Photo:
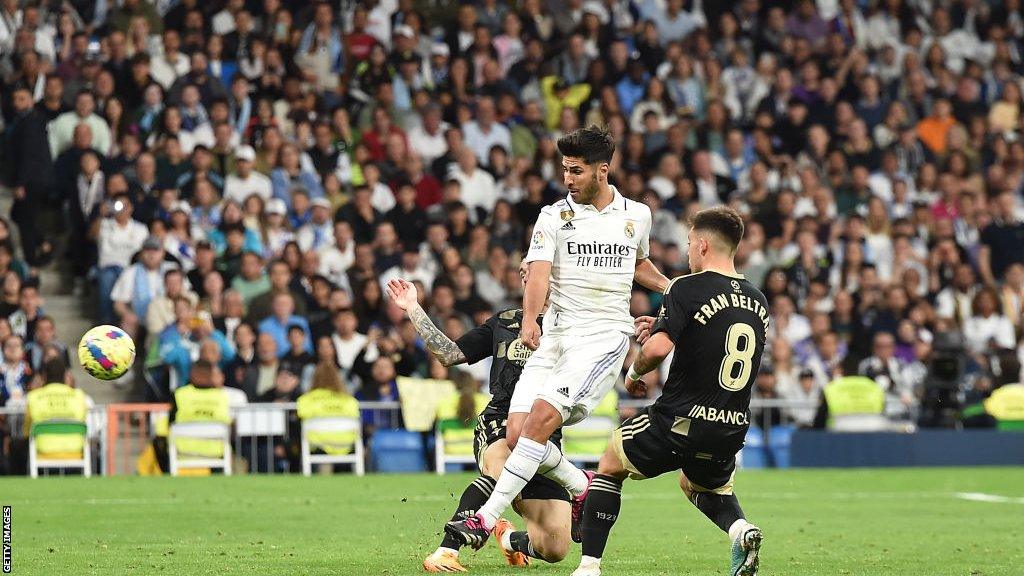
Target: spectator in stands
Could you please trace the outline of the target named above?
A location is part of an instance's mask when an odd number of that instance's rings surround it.
[[[886,394],[887,404],[887,416],[894,418],[906,418],[909,414],[909,410],[916,406],[915,392],[905,376],[905,365],[895,357],[895,339],[892,333],[880,332],[874,336],[871,356],[861,361],[857,368],[857,373],[873,380],[879,385]]]
[[[110,296],[119,320],[119,325],[133,338],[140,336],[139,329],[145,327],[143,321],[146,317],[149,305],[154,299],[163,294],[164,286],[164,273],[173,266],[164,260],[164,252],[162,244],[157,238],[151,236],[143,242],[138,262],[127,267],[123,270],[111,289]]]
[[[11,210],[12,221],[18,224],[22,250],[29,265],[36,265],[47,262],[53,249],[49,241],[38,232],[38,219],[41,208],[53,198],[58,197],[53,189],[54,183],[53,160],[57,155],[48,149],[46,119],[41,113],[34,110],[32,93],[27,86],[21,85],[12,91],[11,97],[14,113],[4,139],[4,154],[10,175],[9,182],[14,186],[14,204]]]
[[[294,325],[300,327],[304,334],[303,347],[305,351],[312,353],[311,336],[307,319],[294,314],[295,305],[293,296],[289,293],[278,293],[273,296],[271,307],[272,314],[258,323],[258,327],[260,334],[269,334],[275,341],[279,358],[285,355],[291,347],[287,335],[288,328]]]
[[[113,197],[112,202],[102,203],[101,210],[102,219],[95,235],[98,248],[98,274],[99,320],[104,323],[114,322],[113,289],[125,269],[130,266],[133,255],[141,249],[147,239],[148,231],[144,225],[133,219],[133,205],[127,194]]]
[[[3,355],[3,362],[0,366],[0,407],[12,401],[19,403],[24,401],[34,372],[30,364],[25,358],[24,339],[17,335],[9,335],[3,341],[2,351]]]
[[[169,269],[164,273],[163,282],[164,287],[162,293],[151,301],[147,309],[145,320],[146,330],[151,334],[160,334],[166,327],[175,322],[175,301],[180,297],[185,298],[194,308],[198,302],[198,295],[185,287],[185,277],[180,269]]]
[[[36,321],[34,339],[25,344],[25,355],[34,372],[40,372],[47,359],[48,350],[52,350],[69,368],[71,364],[67,346],[57,338],[56,325],[52,317],[48,316],[42,316]]]
[[[19,291],[19,308],[7,317],[12,332],[27,341],[34,339],[35,335],[36,324],[45,314],[42,306],[43,302],[40,296],[37,283],[33,281],[23,283]]]

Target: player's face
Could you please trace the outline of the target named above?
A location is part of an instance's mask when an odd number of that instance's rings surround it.
[[[602,172],[602,168],[607,168],[606,164],[589,165],[582,158],[564,157],[562,161],[563,167],[563,182],[567,189],[572,200],[580,204],[592,204],[599,190],[599,177]]]

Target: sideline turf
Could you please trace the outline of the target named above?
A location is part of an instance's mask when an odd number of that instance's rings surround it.
[[[379,575],[420,574],[420,560],[438,544],[441,527],[471,475],[318,476],[308,479],[296,476],[211,478],[98,478],[0,479],[0,503],[13,505],[14,574],[240,574]],[[749,517],[766,531],[762,575],[1013,576],[1024,574],[1024,468],[742,471],[737,476],[737,492]],[[621,519],[612,533],[603,568],[605,576],[723,575],[728,567],[728,543],[724,535],[682,498],[672,476],[651,481],[626,483]],[[477,553],[462,553],[472,575],[508,575],[494,544]],[[563,564],[531,566],[529,573],[568,576],[579,561],[579,548],[575,545]],[[1004,497],[1004,502],[969,501],[955,497],[955,493],[979,493]]]

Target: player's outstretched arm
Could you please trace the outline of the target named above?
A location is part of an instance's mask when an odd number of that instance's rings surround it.
[[[634,396],[646,396],[646,383],[642,380],[642,376],[658,367],[674,348],[674,344],[665,332],[658,332],[647,339],[633,363],[626,377],[625,384],[627,391]]]
[[[435,326],[418,302],[418,298],[415,285],[402,279],[393,279],[386,285],[386,293],[394,302],[397,306],[406,312],[416,331],[424,341],[426,347],[444,366],[448,367],[466,362],[466,358],[459,346]]]
[[[669,279],[659,271],[649,258],[645,258],[636,260],[634,280],[645,288],[663,293],[668,287],[669,283]]]

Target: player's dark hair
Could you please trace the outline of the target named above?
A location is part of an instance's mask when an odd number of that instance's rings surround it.
[[[562,136],[557,143],[558,150],[564,157],[582,158],[586,164],[605,163],[610,163],[615,150],[615,143],[608,131],[595,125],[584,128],[580,128]]]
[[[744,234],[744,224],[742,218],[736,210],[726,206],[720,206],[699,211],[691,220],[691,229],[700,230],[716,233],[727,242],[730,254],[734,254]]]

